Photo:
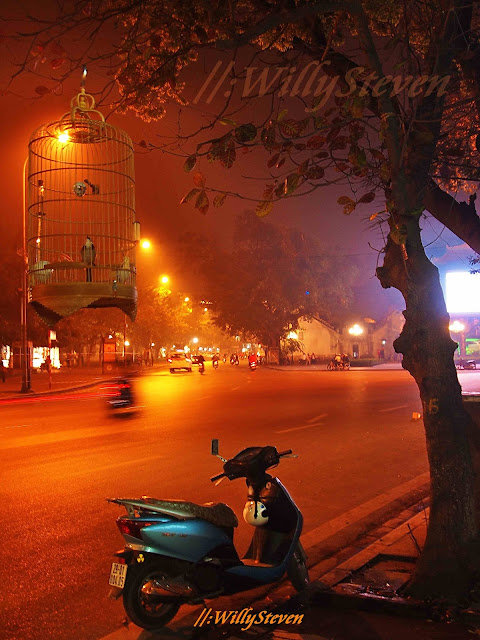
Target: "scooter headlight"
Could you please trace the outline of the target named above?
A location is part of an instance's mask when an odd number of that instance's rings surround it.
[[[253,500],[248,500],[245,505],[243,512],[244,521],[253,526],[260,526],[265,525],[268,521],[268,514],[266,506],[262,502]]]

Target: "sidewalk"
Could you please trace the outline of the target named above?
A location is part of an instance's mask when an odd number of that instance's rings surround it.
[[[429,511],[426,503],[421,502],[399,514],[374,531],[338,553],[335,558],[328,558],[310,568],[311,587],[306,602],[286,583],[262,600],[250,603],[255,612],[266,610],[277,616],[284,614],[304,614],[300,624],[253,625],[243,632],[238,625],[224,625],[208,629],[209,640],[337,640],[466,640],[480,634],[480,611],[464,611],[458,621],[450,622],[441,612],[427,606],[396,595],[398,589],[408,581],[425,540]],[[335,559],[346,555],[347,559],[337,563]],[[141,635],[142,640],[146,640],[157,636]],[[361,546],[370,538],[371,543],[361,550]]]
[[[281,370],[286,372],[291,371],[327,371],[327,364],[305,365],[296,364],[290,365],[271,364],[261,365],[271,369]],[[351,366],[349,371],[363,371],[367,370],[371,371],[382,370],[402,370],[402,366],[401,362],[390,362],[371,366]],[[349,373],[344,371],[331,371],[330,374],[344,374]]]
[[[117,375],[122,375],[123,371],[119,372],[109,371],[102,374],[101,367],[84,367],[66,368],[62,367],[61,369],[52,371],[51,378],[51,389],[49,386],[49,377],[48,373],[44,371],[31,373],[31,391],[24,393],[21,392],[22,382],[22,376],[20,371],[16,371],[6,370],[6,379],[4,383],[0,381],[0,401],[15,398],[20,399],[47,393],[56,393],[69,391],[94,386]],[[128,374],[137,374],[142,372],[135,369],[127,369]],[[152,367],[147,370],[152,372]]]

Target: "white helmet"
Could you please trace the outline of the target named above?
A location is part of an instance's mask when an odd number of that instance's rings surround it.
[[[266,524],[268,521],[267,509],[265,505],[261,501],[248,500],[245,505],[243,512],[244,521],[253,526],[260,526]]]

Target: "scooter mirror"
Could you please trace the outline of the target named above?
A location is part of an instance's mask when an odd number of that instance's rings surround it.
[[[211,454],[219,458],[223,462],[227,462],[227,459],[226,459],[219,455],[218,450],[219,452],[219,448],[218,439],[212,439],[211,444]]]

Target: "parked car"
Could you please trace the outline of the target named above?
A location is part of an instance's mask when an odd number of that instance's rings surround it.
[[[170,367],[170,372],[173,373],[176,371],[183,370],[190,372],[192,371],[192,363],[190,359],[183,353],[173,353],[169,355],[168,360]]]

